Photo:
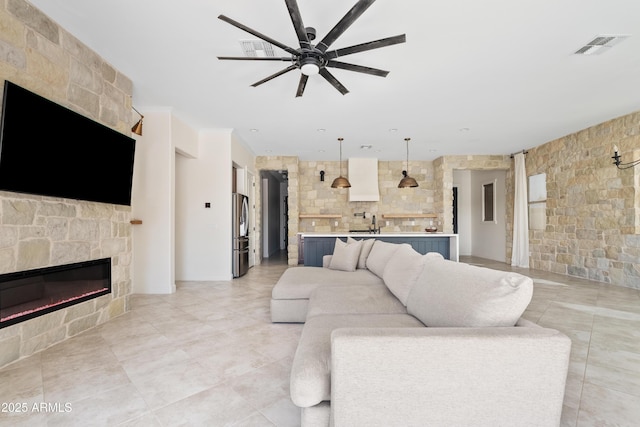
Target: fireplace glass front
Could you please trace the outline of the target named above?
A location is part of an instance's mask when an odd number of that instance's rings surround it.
[[[8,326],[100,296],[111,293],[111,258],[102,259],[11,273],[0,275],[0,328]]]

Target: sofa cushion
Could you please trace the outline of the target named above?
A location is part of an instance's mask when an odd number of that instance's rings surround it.
[[[382,278],[385,284],[394,295],[406,306],[409,293],[411,289],[415,284],[422,271],[426,258],[433,257],[440,259],[444,259],[440,253],[430,253],[423,255],[416,251],[409,245],[405,246],[403,245],[396,250],[385,266]]]
[[[334,249],[329,268],[333,270],[338,270],[351,272],[356,270],[362,246],[362,241],[357,241],[352,239],[345,242],[338,238],[336,238]]]
[[[358,284],[366,285],[373,284],[383,284],[382,279],[373,274],[367,270],[357,270],[353,272],[347,272],[320,267],[304,266],[292,267],[285,270],[272,290],[272,299],[308,299],[312,291],[318,287],[333,286],[346,286]]]
[[[366,261],[370,253],[374,243],[375,243],[375,239],[372,238],[368,239],[362,239],[362,246],[358,262],[357,269],[363,269],[367,268],[366,265]],[[348,240],[356,240],[348,236]]]
[[[406,308],[389,290],[384,284],[370,284],[368,285],[353,285],[341,287],[321,287],[314,290],[311,294],[308,306],[307,314],[307,318],[318,315],[327,314],[407,314]]]
[[[533,290],[533,283],[532,279],[517,273],[494,270],[451,261],[432,258],[425,262],[424,269],[408,296],[407,311],[422,321],[425,325],[433,327],[491,327],[514,326],[530,302]]]
[[[291,399],[296,406],[304,408],[312,406],[324,401],[330,400],[331,390],[331,332],[336,329],[346,327],[400,327],[425,327],[418,320],[407,314],[349,314],[345,315],[322,315],[309,318],[304,326],[291,369],[290,386]]]
[[[402,246],[406,246],[411,247],[408,243],[398,244],[381,241],[376,239],[373,245],[370,253],[366,261],[366,268],[381,278],[383,277],[384,269],[391,256]]]

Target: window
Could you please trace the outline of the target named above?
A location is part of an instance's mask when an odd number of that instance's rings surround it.
[[[546,201],[547,197],[546,186],[546,174],[544,173],[539,174],[530,176],[528,180],[529,187],[528,191],[529,213],[529,228],[532,230],[546,230]]]
[[[492,181],[494,182],[483,184],[482,189],[482,208],[483,216],[482,220],[485,222],[492,222],[497,223],[497,220],[495,216],[496,206],[496,188],[497,180]]]

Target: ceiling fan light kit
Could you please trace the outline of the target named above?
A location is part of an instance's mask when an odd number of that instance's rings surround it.
[[[247,60],[292,62],[289,66],[253,84],[253,88],[298,68],[301,72],[296,97],[302,96],[309,76],[319,74],[337,90],[344,95],[349,92],[327,68],[337,68],[386,78],[388,71],[334,60],[347,55],[406,42],[406,35],[404,34],[334,50],[328,50],[331,45],[373,4],[375,0],[359,0],[327,34],[322,40],[315,45],[311,43],[316,37],[316,30],[312,27],[305,27],[296,0],[284,0],[286,4],[300,47],[296,49],[286,45],[234,20],[220,14],[218,18],[240,29],[282,49],[292,56],[286,57],[236,57],[218,56],[222,60]]]

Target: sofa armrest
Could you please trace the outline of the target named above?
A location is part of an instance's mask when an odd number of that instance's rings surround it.
[[[501,328],[351,328],[336,329],[332,334],[331,401],[332,426],[368,426],[411,425],[448,426],[458,425],[493,426],[499,425],[558,426],[560,422],[571,343],[568,337],[555,330],[538,327],[505,327]]]
[[[322,260],[323,262],[323,267],[328,269],[331,263],[332,255],[324,255]]]

